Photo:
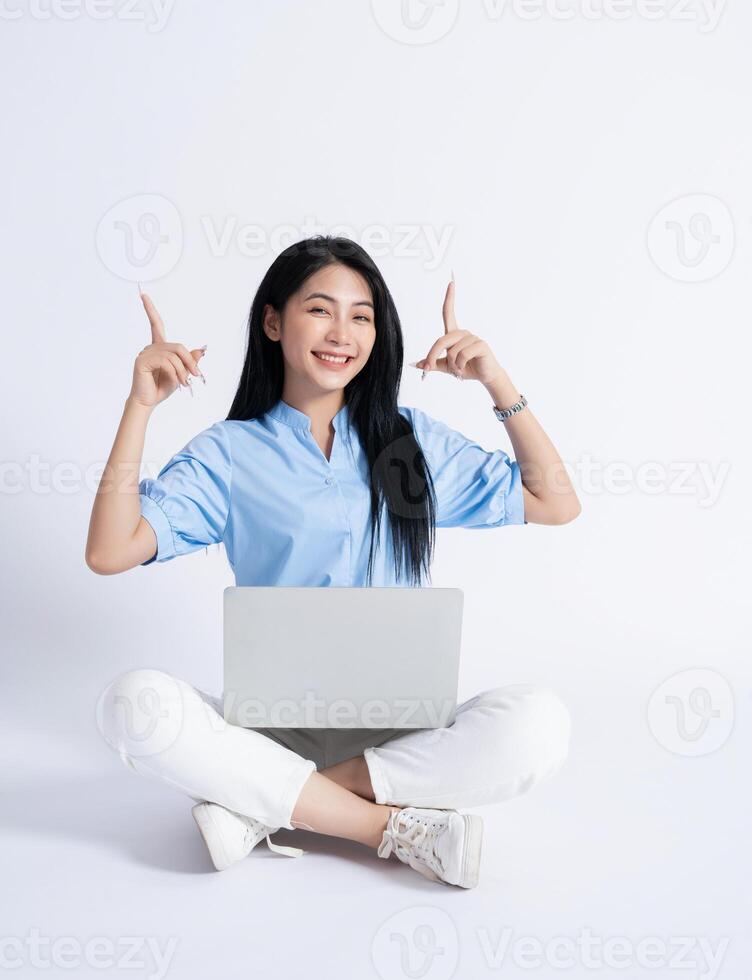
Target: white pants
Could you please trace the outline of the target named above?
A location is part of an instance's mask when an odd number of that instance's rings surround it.
[[[224,722],[221,698],[194,687],[183,680],[156,669],[133,669],[116,678],[99,697],[97,715],[100,732],[129,769],[170,785],[197,801],[211,801],[275,828],[293,829],[291,818],[299,795],[310,773],[354,756],[364,755],[377,804],[459,809],[502,801],[518,795],[559,768],[567,755],[570,729],[569,711],[552,690],[528,684],[513,684],[483,691],[458,706],[453,724],[441,729],[248,729]]]

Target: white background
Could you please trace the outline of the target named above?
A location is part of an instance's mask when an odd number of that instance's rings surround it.
[[[409,976],[377,930],[397,912],[428,922],[423,905],[449,913],[431,926],[442,949],[423,975],[435,980],[455,968],[461,978],[500,975],[484,955],[478,932],[575,941],[584,928],[631,943],[693,936],[692,963],[701,942],[729,941],[719,977],[748,975],[749,795],[745,749],[750,737],[748,388],[752,203],[749,115],[751,10],[745,3],[611,2],[446,3],[404,22],[394,2],[175,3],[173,8],[67,5],[6,2],[0,17],[0,69],[3,85],[3,537],[3,838],[11,859],[0,916],[3,937],[101,937],[149,936],[178,943],[167,975],[282,978],[306,969],[323,977]],[[221,687],[221,599],[233,578],[220,548],[111,577],[94,576],[83,560],[91,503],[128,395],[133,361],[150,336],[134,280],[140,277],[165,318],[169,339],[208,348],[196,397],[177,391],[151,418],[142,473],[151,475],[194,434],[226,415],[238,381],[251,297],[278,250],[314,231],[340,232],[362,242],[383,270],[402,319],[407,361],[420,359],[443,331],[440,306],[453,267],[459,325],[486,339],[569,466],[584,511],[568,526],[439,531],[433,583],[466,591],[460,696],[517,679],[552,685],[574,716],[571,757],[562,773],[521,799],[482,810],[486,828],[481,885],[471,893],[445,888],[351,844],[294,832],[277,839],[311,849],[299,862],[262,852],[222,875],[212,875],[185,798],[125,771],[98,733],[93,709],[103,686],[129,667],[157,666],[213,691]],[[422,408],[488,447],[512,448],[482,386],[405,367],[400,403]],[[680,736],[677,704],[650,697],[665,680],[691,668],[705,671],[716,716],[686,722],[702,739]],[[515,965],[509,950],[503,976],[611,975],[614,967]],[[155,208],[167,234],[151,263],[132,217]],[[703,970],[641,964],[635,952],[620,976],[704,977]],[[260,229],[265,245],[248,255],[242,229]],[[119,975],[82,962],[80,976]],[[686,700],[680,677],[668,690]],[[365,239],[375,226],[384,246]]]

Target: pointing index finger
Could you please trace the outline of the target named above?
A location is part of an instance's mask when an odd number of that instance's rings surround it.
[[[458,329],[454,307],[455,283],[453,277],[447,288],[442,310],[442,314],[445,330],[445,334]]]
[[[164,326],[163,322],[157,310],[150,297],[146,293],[141,293],[142,302],[150,323],[152,338],[152,343],[165,342],[166,338]]]

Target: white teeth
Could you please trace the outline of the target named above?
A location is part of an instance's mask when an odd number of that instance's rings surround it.
[[[335,363],[346,363],[349,359],[347,356],[343,357],[337,357],[327,354],[322,353],[314,352],[314,355],[321,359],[331,361]]]

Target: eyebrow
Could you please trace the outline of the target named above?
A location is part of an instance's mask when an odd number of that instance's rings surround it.
[[[326,294],[319,292],[315,292],[304,298],[303,302],[306,302],[311,299],[316,298],[322,298],[336,305],[338,304],[338,301],[334,298]],[[374,308],[371,302],[363,300],[364,301],[357,301],[351,304],[353,306],[358,306],[362,305],[370,307],[373,311]]]

